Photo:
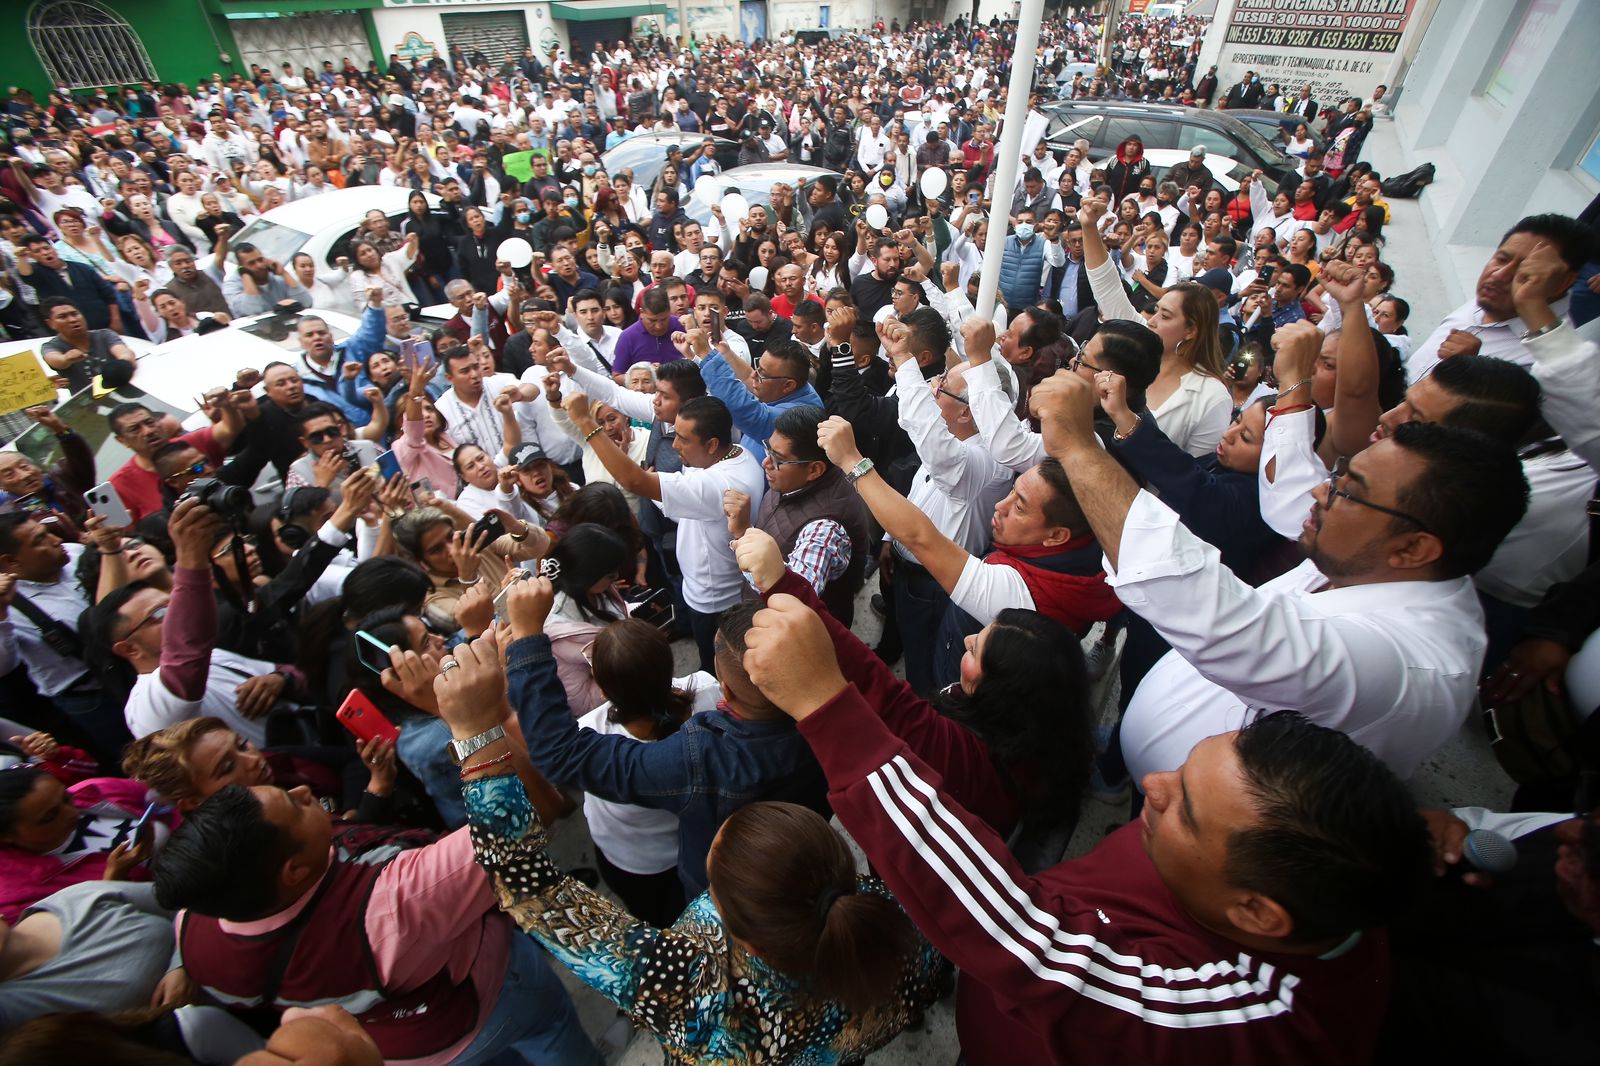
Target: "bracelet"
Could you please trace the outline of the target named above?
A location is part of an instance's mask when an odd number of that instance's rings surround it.
[[[1281,407],[1273,407],[1268,409],[1268,415],[1275,417],[1311,409],[1314,405],[1309,403],[1305,403]]]
[[[587,444],[594,437],[602,431],[602,427],[596,426],[593,430],[589,431],[584,437],[582,443]]]
[[[1125,442],[1142,424],[1142,417],[1136,415],[1132,424],[1126,432],[1114,431],[1113,434],[1114,440],[1118,442]]]
[[[1559,328],[1563,323],[1562,319],[1558,318],[1554,321],[1536,329],[1523,333],[1520,339],[1525,342],[1545,335]]]
[[[513,757],[514,752],[509,751],[485,761],[462,768],[459,774],[460,780],[465,780],[472,774],[484,769],[506,762]]]
[[[507,535],[515,542],[522,542],[528,537],[530,530],[528,523],[523,520],[521,533],[512,533],[508,531]]]
[[[1314,377],[1307,377],[1296,382],[1287,388],[1279,390],[1278,395],[1280,398],[1301,388],[1313,382]]]
[[[468,587],[475,585],[481,580],[481,575],[477,575],[469,581],[458,577],[457,580],[460,585]]]

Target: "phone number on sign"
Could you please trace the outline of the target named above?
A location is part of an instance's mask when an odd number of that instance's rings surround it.
[[[1357,51],[1392,52],[1398,49],[1402,34],[1368,31],[1313,29],[1289,29],[1269,27],[1234,26],[1229,29],[1226,42],[1282,47],[1325,48]]]

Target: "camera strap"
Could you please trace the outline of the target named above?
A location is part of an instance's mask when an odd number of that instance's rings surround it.
[[[48,615],[22,593],[18,592],[13,595],[12,604],[37,627],[44,642],[54,650],[63,655],[80,660],[84,658],[85,644],[74,630]]]

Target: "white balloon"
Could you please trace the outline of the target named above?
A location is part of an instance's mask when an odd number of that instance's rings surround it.
[[[498,247],[497,258],[506,262],[516,269],[522,269],[531,263],[533,256],[533,249],[525,239],[513,237],[505,240]]]
[[[881,230],[888,224],[888,212],[882,204],[872,204],[867,207],[864,214],[865,221],[872,230]]]
[[[946,189],[948,184],[948,176],[944,170],[934,167],[930,167],[923,172],[919,180],[919,187],[923,195],[930,199],[938,199]]]
[[[725,195],[721,201],[721,206],[725,220],[732,226],[748,214],[749,205],[746,199],[739,192],[732,192]]]
[[[722,194],[722,183],[714,177],[706,176],[696,181],[691,194],[692,198],[707,207],[720,202]]]

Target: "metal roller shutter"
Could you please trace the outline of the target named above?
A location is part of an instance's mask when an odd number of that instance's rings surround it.
[[[360,14],[283,14],[266,19],[231,19],[229,26],[239,50],[239,62],[247,69],[250,64],[258,64],[279,75],[283,63],[290,62],[296,74],[308,66],[320,73],[323,61],[332,60],[336,69],[342,68],[344,57],[349,56],[359,69],[365,69],[372,57],[372,47]]]
[[[441,19],[448,48],[459,48],[463,56],[470,58],[475,51],[480,51],[491,63],[498,64],[508,52],[520,58],[529,45],[526,17],[522,11],[472,13],[442,13]]]

